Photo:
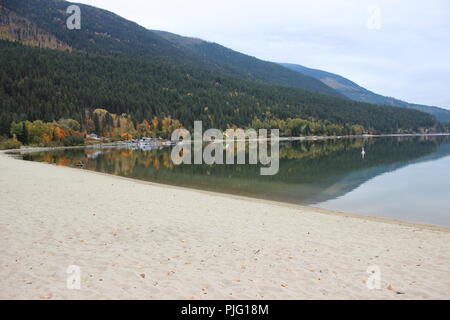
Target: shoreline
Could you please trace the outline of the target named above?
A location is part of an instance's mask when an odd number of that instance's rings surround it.
[[[303,141],[315,141],[339,139],[359,139],[372,138],[395,137],[431,137],[450,136],[450,133],[434,133],[426,134],[416,133],[414,134],[387,134],[373,135],[369,134],[340,136],[312,136],[290,137],[280,137],[276,139],[256,139],[256,141],[273,141],[274,140],[282,142]],[[23,146],[19,149],[0,150],[0,152],[22,152],[26,153],[70,149],[93,148],[91,149],[114,148],[126,147],[135,143],[133,143],[126,141],[120,142],[105,143],[91,144],[76,146],[43,147]],[[226,142],[226,140],[216,140],[213,142]],[[187,140],[186,142],[192,143],[196,140]],[[243,141],[236,138],[235,142]],[[244,141],[255,141],[247,139]],[[160,145],[164,147],[169,147],[164,145]]]
[[[28,161],[20,161],[2,152],[0,156],[0,180],[3,186],[0,190],[0,235],[3,245],[0,251],[0,299],[257,299],[448,299],[450,294],[448,283],[450,233],[444,228],[342,213],[314,208],[159,184],[92,171]],[[380,289],[370,290],[366,287],[367,267],[376,265],[382,270],[382,283]],[[66,289],[67,269],[71,265],[81,266],[81,290]]]
[[[217,192],[194,188],[185,187],[143,180],[107,173],[91,170],[83,170],[95,174],[105,176],[113,177],[127,181],[169,189],[193,191],[209,195],[218,196],[235,199],[254,202],[265,203],[271,205],[296,209],[307,209],[321,214],[336,215],[359,219],[364,219],[376,222],[395,224],[403,226],[426,229],[435,231],[450,232],[450,227],[397,219],[392,218],[372,216],[360,213],[353,213],[329,209],[324,209],[317,207],[297,204],[273,200],[268,200],[260,198],[229,193],[221,192]],[[25,153],[38,152],[67,149],[67,147],[57,147],[55,148],[33,148],[25,149]],[[3,154],[12,158],[15,158],[13,153],[24,151],[24,149],[17,149],[15,150],[0,150],[0,156]],[[60,166],[73,170],[80,170],[80,169],[67,166]],[[84,148],[82,147],[68,147],[69,149],[80,148]],[[48,165],[55,165],[48,163],[42,163]],[[16,159],[14,160],[25,161],[21,159]],[[34,162],[38,164],[42,162]]]

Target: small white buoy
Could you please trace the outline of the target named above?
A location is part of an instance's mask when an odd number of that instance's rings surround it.
[[[362,153],[361,151],[362,159],[364,159],[366,154],[364,147],[362,147]]]

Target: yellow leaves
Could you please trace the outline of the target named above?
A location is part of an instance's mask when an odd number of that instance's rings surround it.
[[[151,126],[149,122],[145,119],[144,119],[141,124],[144,129],[149,130],[151,129]]]
[[[43,141],[46,145],[50,143],[51,139],[50,135],[47,133],[45,133],[42,138]]]
[[[162,130],[166,130],[167,131],[171,122],[171,118],[169,117],[164,117],[162,120]]]
[[[98,108],[94,110],[94,113],[100,114],[109,113],[106,109]]]
[[[155,116],[154,118],[153,116],[152,123],[154,129],[158,128],[159,122],[158,118]]]

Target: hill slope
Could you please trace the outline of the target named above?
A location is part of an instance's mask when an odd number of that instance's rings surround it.
[[[213,73],[191,66],[144,59],[104,56],[81,53],[72,53],[48,49],[34,48],[0,40],[0,107],[2,111],[0,118],[5,132],[11,120],[42,119],[48,121],[68,117],[80,120],[86,109],[101,106],[115,113],[129,113],[137,120],[150,119],[154,116],[168,115],[180,120],[188,127],[196,120],[203,120],[206,126],[224,128],[230,125],[246,127],[255,119],[280,119],[297,118],[323,120],[342,125],[359,125],[376,132],[395,132],[399,129],[416,130],[420,127],[431,127],[435,122],[430,115],[414,110],[367,104],[315,93],[301,89],[263,84],[234,78],[225,74]]]
[[[191,63],[202,65],[210,70],[218,71],[243,79],[272,84],[290,86],[344,98],[346,97],[314,78],[287,69],[275,63],[263,61],[234,51],[214,43],[182,37],[174,34],[149,30],[108,11],[85,5],[79,4],[82,15],[82,25],[81,30],[71,31],[67,29],[65,23],[67,16],[65,12],[70,3],[65,1],[57,0],[4,0],[4,5],[21,16],[35,23],[40,28],[76,49],[96,54],[117,56],[122,55],[138,57],[150,57],[154,59],[177,62],[186,64]]]
[[[244,79],[261,81],[265,83],[283,85],[302,88],[307,90],[344,98],[345,96],[314,78],[306,75],[300,77],[290,70],[286,68],[281,68],[278,64],[261,60],[232,50],[218,44],[205,41],[198,39],[180,36],[172,33],[161,31],[154,31],[159,35],[166,39],[178,47],[192,52],[203,60],[208,61],[218,66],[233,75]]]
[[[284,63],[281,65],[292,70],[315,78],[321,81],[325,84],[349,98],[353,100],[358,101],[376,104],[385,105],[396,107],[402,107],[414,109],[428,113],[436,117],[437,120],[444,123],[450,123],[450,110],[443,109],[438,107],[415,104],[410,103],[390,97],[383,96],[370,91],[347,79],[339,75],[320,70],[308,68],[300,65]]]
[[[71,48],[72,52],[31,47],[0,40],[0,134],[8,133],[11,121],[40,119],[50,121],[70,117],[81,121],[86,109],[103,107],[116,114],[129,113],[136,122],[155,117],[170,116],[179,120],[189,128],[194,120],[203,120],[207,127],[226,128],[230,126],[248,127],[255,119],[276,121],[280,119],[299,118],[316,121],[314,125],[323,128],[329,124],[342,126],[347,133],[352,125],[361,125],[371,132],[393,132],[417,130],[423,127],[431,127],[436,124],[432,117],[419,111],[368,104],[306,90],[286,83],[293,81],[304,86],[307,80],[328,88],[318,80],[280,66],[255,59],[217,45],[165,33],[150,31],[107,11],[82,5],[82,31],[69,31],[65,24],[65,9],[70,3],[57,0],[4,0],[16,19],[26,19],[33,30],[39,30]],[[276,74],[276,70],[281,70],[278,79],[270,79],[270,74]],[[43,42],[41,47],[51,43]]]
[[[8,9],[0,6],[0,39],[3,40],[16,41],[31,46],[71,51],[71,47],[59,40],[54,36],[38,28],[35,24],[24,18],[19,16]]]

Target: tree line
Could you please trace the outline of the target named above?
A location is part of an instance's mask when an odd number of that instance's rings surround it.
[[[266,121],[278,119],[286,122],[290,119],[302,119],[312,123],[305,127],[303,123],[298,125],[299,129],[292,127],[289,132],[325,132],[335,125],[333,132],[350,132],[363,127],[366,133],[388,133],[411,132],[436,126],[433,116],[414,110],[367,104],[306,91],[301,89],[264,84],[237,79],[220,73],[213,73],[191,65],[122,57],[107,57],[84,53],[71,53],[39,48],[32,48],[0,40],[0,135],[9,135],[12,122],[41,120],[45,122],[52,122],[59,119],[73,119],[81,124],[85,121],[85,114],[101,107],[116,115],[126,114],[139,132],[153,131],[152,135],[159,135],[158,129],[149,127],[155,117],[160,121],[164,119],[176,119],[188,129],[192,129],[194,120],[202,120],[205,127],[224,129],[234,126],[244,128],[251,126],[255,119]],[[326,126],[327,130],[315,128]]]

